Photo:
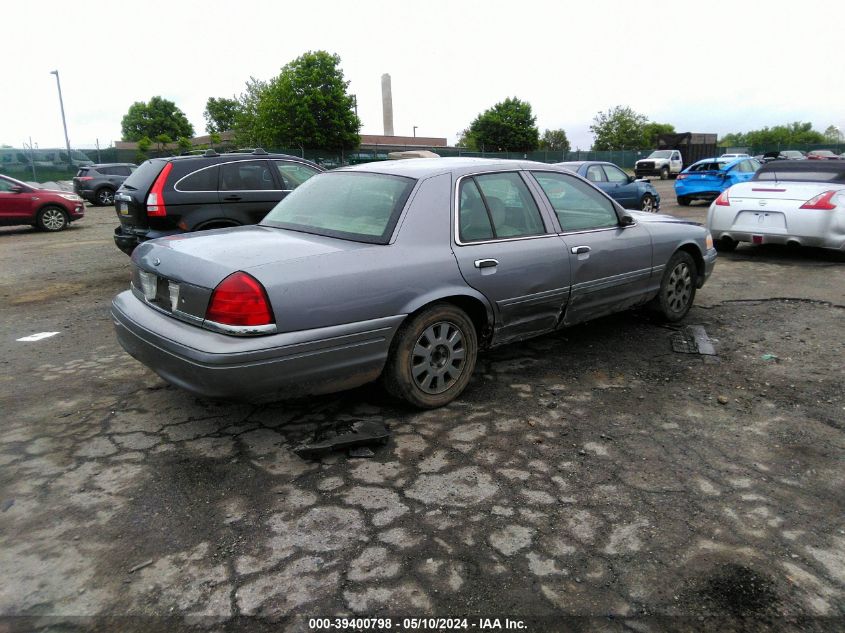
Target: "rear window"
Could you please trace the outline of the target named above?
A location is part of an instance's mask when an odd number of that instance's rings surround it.
[[[281,201],[262,221],[263,225],[370,243],[387,244],[401,212],[416,181],[409,178],[391,175],[355,172],[334,172],[309,179]]]
[[[666,159],[670,158],[672,154],[672,150],[658,150],[660,151],[655,151],[650,154],[647,158],[653,158]]]
[[[814,170],[810,170],[790,168],[776,169],[768,169],[764,167],[757,171],[752,180],[759,181],[783,181],[806,182],[815,182],[845,184],[845,168],[841,167],[838,169],[824,170],[818,169]]]
[[[89,170],[86,168],[81,168],[83,169],[79,169],[76,175],[77,177],[81,177],[86,175],[87,174]]]
[[[705,171],[718,171],[724,168],[727,163],[723,161],[715,161],[711,162],[707,162],[693,165],[688,169],[692,172]]]
[[[164,160],[154,159],[143,163],[128,177],[123,186],[134,190],[147,191],[152,185],[156,177],[161,171],[166,163]]]

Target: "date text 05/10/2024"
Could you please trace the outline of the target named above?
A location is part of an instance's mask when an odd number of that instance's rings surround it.
[[[406,618],[398,619],[388,618],[310,618],[308,622],[308,628],[314,630],[388,631],[437,630],[451,629],[462,630],[527,630],[524,620],[504,618],[479,618],[472,620],[468,618]]]

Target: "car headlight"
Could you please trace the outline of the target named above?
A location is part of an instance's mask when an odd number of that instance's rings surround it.
[[[82,199],[78,196],[74,194],[68,194],[59,194],[59,196],[67,200],[72,201],[81,201]]]

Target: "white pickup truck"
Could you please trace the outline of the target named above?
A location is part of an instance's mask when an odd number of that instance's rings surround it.
[[[635,173],[637,177],[658,175],[661,180],[665,180],[672,176],[677,176],[683,169],[683,163],[682,156],[679,150],[654,150],[647,158],[636,161],[634,168]]]

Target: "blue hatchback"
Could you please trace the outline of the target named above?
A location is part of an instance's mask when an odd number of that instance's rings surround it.
[[[760,162],[753,158],[732,158],[728,159],[708,158],[699,161],[686,168],[678,175],[674,185],[678,203],[683,206],[687,206],[694,200],[713,201],[720,193],[734,184],[750,180],[761,166]]]
[[[658,212],[660,203],[660,195],[648,180],[639,180],[627,174],[615,164],[607,162],[593,161],[574,161],[572,162],[562,162],[557,164],[585,178],[614,199],[626,209],[635,209],[650,212]]]

